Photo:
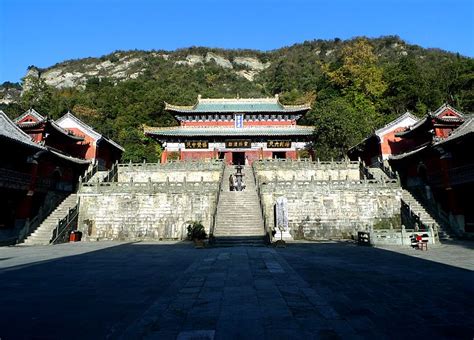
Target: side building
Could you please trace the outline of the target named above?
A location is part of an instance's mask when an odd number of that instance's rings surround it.
[[[41,211],[45,211],[53,207],[73,191],[79,176],[83,174],[90,164],[88,160],[72,157],[47,146],[37,143],[16,124],[0,110],[0,147],[3,156],[0,162],[0,244],[14,244],[22,233],[24,227],[27,221],[33,218]]]
[[[427,114],[419,120],[408,113],[403,115],[379,130],[357,145],[349,150],[348,155],[353,160],[360,158],[373,167],[378,167],[382,161],[397,171],[404,187],[436,217],[447,225],[459,235],[469,236],[474,235],[474,216],[470,207],[470,195],[473,189],[474,181],[473,171],[474,161],[472,154],[469,150],[472,145],[473,123],[473,115],[466,115],[445,103],[435,111]]]
[[[78,149],[79,157],[91,160],[97,162],[100,170],[110,169],[115,162],[121,159],[122,154],[125,150],[122,146],[98,132],[75,116],[70,112],[67,113],[57,120],[56,119],[56,124],[65,130],[78,136],[82,136],[84,141],[81,144],[86,146]]]
[[[304,150],[313,132],[313,127],[297,125],[297,121],[310,109],[310,104],[300,105],[284,105],[280,103],[278,95],[273,98],[263,98],[205,99],[198,96],[197,103],[191,106],[179,106],[165,103],[165,109],[173,115],[180,125],[175,127],[145,127],[144,131],[146,135],[158,141],[164,148],[161,161],[165,163],[171,159],[191,160],[204,159],[223,159],[229,164],[251,164],[254,160],[275,158],[282,159],[298,159],[298,150]]]
[[[56,121],[42,115],[32,108],[24,113],[13,121],[38,144],[46,146],[51,149],[76,158],[89,160],[98,163],[100,169],[110,169],[114,163],[120,159],[124,149],[114,141],[104,136],[85,123],[70,112],[68,112]]]

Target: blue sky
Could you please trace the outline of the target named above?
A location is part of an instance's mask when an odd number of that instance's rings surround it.
[[[173,1],[143,0],[0,0],[0,81],[20,81],[29,65],[47,67],[64,60],[91,56],[98,57],[116,50],[141,49],[159,49],[172,50],[183,47],[200,46],[269,50],[313,39],[349,38],[362,35],[373,37],[384,35],[398,35],[407,42],[427,47],[435,47],[474,57],[474,0],[380,0],[376,1],[354,0],[312,0],[235,1],[221,0]]]

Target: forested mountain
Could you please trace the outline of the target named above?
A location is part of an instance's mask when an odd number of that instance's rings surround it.
[[[0,107],[13,118],[32,106],[41,113],[57,118],[69,109],[85,121],[126,147],[125,161],[157,160],[160,152],[159,146],[142,135],[142,124],[158,126],[177,125],[172,116],[163,111],[165,101],[175,104],[194,104],[199,93],[204,97],[252,97],[271,96],[280,92],[281,101],[288,104],[312,101],[314,106],[301,123],[315,126],[314,146],[320,158],[341,157],[349,147],[357,143],[374,130],[407,110],[420,115],[436,109],[445,102],[464,112],[474,112],[474,59],[435,49],[426,49],[406,43],[397,37],[391,36],[374,39],[358,38],[344,41],[337,38],[329,41],[315,40],[267,52],[248,50],[230,50],[195,47],[173,51],[118,51],[100,58],[89,58],[62,62],[46,69],[30,67],[23,81],[22,96],[14,98],[19,86],[9,83],[0,88],[0,92],[9,95]]]

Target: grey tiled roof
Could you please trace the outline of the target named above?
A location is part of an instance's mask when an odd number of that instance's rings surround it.
[[[472,115],[465,115],[465,122],[451,133],[448,137],[434,144],[437,145],[444,144],[452,141],[457,140],[469,134],[470,134],[474,133],[474,116]]]
[[[111,139],[108,138],[96,131],[90,126],[78,118],[69,111],[68,112],[56,121],[56,124],[62,128],[61,123],[61,122],[67,118],[69,118],[74,121],[86,131],[94,137],[96,137],[98,141],[102,139],[123,152],[125,149],[117,143]]]
[[[17,123],[25,117],[29,115],[36,118],[38,122],[39,121],[43,121],[45,118],[35,110],[32,108],[31,108],[25,112],[20,116],[14,119],[13,121],[16,123]]]
[[[209,136],[221,136],[225,137],[227,136],[232,137],[239,136],[310,136],[315,128],[306,126],[295,126],[293,127],[263,127],[241,128],[198,128],[184,127],[162,128],[155,128],[149,127],[144,130],[147,135],[161,136],[186,137]]]
[[[30,136],[23,132],[13,121],[8,118],[4,112],[0,110],[0,137],[16,141],[25,145],[41,150],[45,150],[45,148],[35,143],[31,140]]]
[[[431,114],[435,117],[441,116],[440,115],[446,110],[450,110],[461,117],[463,117],[463,113],[457,110],[448,104],[446,103],[443,104],[443,105],[439,107],[436,111]]]

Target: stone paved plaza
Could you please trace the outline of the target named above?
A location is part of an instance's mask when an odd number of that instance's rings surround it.
[[[245,247],[196,249],[189,243],[146,243],[92,242],[53,246],[0,248],[0,339],[281,339],[352,339],[357,338],[390,339],[410,338],[425,339],[447,338],[472,339],[474,335],[474,264],[472,243],[457,243],[430,248],[427,252],[399,248],[389,249],[361,247],[348,243],[291,243],[287,248]]]

